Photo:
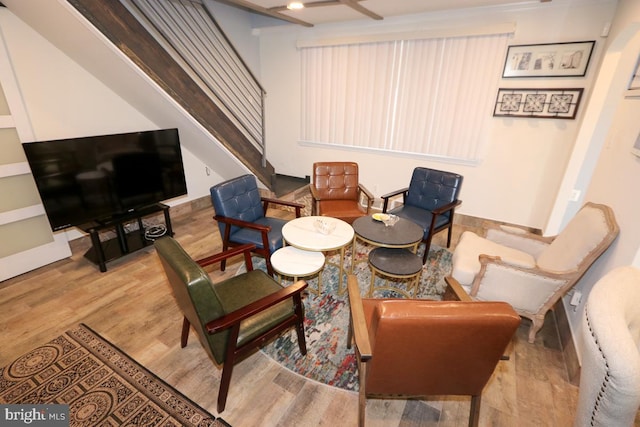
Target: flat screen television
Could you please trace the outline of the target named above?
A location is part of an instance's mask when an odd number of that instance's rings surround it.
[[[42,200],[46,214],[54,231],[74,226],[80,226],[94,222],[101,223],[172,198],[187,194],[179,137],[177,129],[158,130],[65,139],[22,144]]]

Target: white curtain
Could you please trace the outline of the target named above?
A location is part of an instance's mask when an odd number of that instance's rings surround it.
[[[405,40],[302,48],[302,141],[429,155],[451,159],[478,161],[487,138],[487,126],[491,118],[509,34]]]

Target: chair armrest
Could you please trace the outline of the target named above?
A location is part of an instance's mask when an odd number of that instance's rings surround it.
[[[251,251],[255,249],[256,246],[253,244],[245,244],[241,245],[196,261],[197,264],[203,267],[243,254],[245,259],[245,264],[247,268],[247,272],[253,270],[253,266],[251,256]]]
[[[527,280],[531,283],[536,282],[540,284],[552,281],[559,281],[572,283],[577,279],[576,275],[579,273],[577,269],[562,273],[557,273],[546,271],[536,267],[531,268],[515,265],[501,259],[500,257],[490,256],[482,254],[478,257],[481,265],[480,270],[471,285],[471,290],[469,294],[474,298],[477,294],[482,286],[491,286],[492,282],[486,278],[487,269],[490,268],[501,271],[502,275],[514,274],[514,281],[523,276],[523,273],[527,275]],[[508,281],[501,280],[497,285],[503,287]]]
[[[440,215],[442,215],[447,212],[451,212],[449,219],[450,222],[452,222],[455,208],[463,202],[460,200],[454,200],[454,201],[446,204],[435,209],[431,211],[432,215],[431,216],[431,221],[429,229],[429,234],[432,235],[436,232],[436,221]]]
[[[382,199],[386,199],[408,192],[409,187],[405,187],[405,188],[400,189],[386,194],[381,196]]]
[[[387,212],[388,202],[390,198],[395,197],[402,194],[403,195],[403,199],[405,198],[409,188],[405,187],[406,188],[403,188],[381,196],[384,202],[383,205],[383,212]]]
[[[292,201],[288,201],[277,199],[262,197],[261,199],[263,203],[263,209],[265,216],[267,211],[269,204],[275,204],[295,208],[296,218],[299,218],[301,215],[301,211],[305,206],[304,204],[298,203]]]
[[[348,278],[347,284],[350,308],[351,324],[353,331],[353,336],[355,340],[357,350],[360,355],[360,361],[366,361],[372,358],[372,353],[362,302],[357,277],[351,274]],[[350,349],[351,344],[349,340],[348,346]]]
[[[269,248],[268,232],[272,230],[270,226],[258,224],[232,218],[221,216],[216,214],[213,218],[217,221],[224,223],[228,225],[228,227],[225,227],[223,239],[227,242],[230,237],[230,232],[231,228],[230,226],[234,225],[239,227],[252,229],[260,232],[261,236],[261,241],[263,249]]]
[[[318,192],[317,188],[312,185],[309,186],[312,197],[315,200],[320,200],[321,198],[319,193]]]
[[[367,201],[367,212],[368,214],[375,198],[373,194],[362,184],[359,183],[358,186],[359,191],[366,197]]]
[[[269,226],[263,225],[249,222],[233,218],[226,217],[218,215],[215,215],[214,218],[215,220],[223,223],[240,227],[254,229],[263,232],[269,232],[272,228]]]
[[[317,188],[312,185],[309,186],[309,187],[312,199],[311,204],[311,215],[316,215],[319,210],[319,203],[321,199],[320,195],[318,192]]]
[[[373,200],[374,198],[374,196],[362,183],[358,184],[359,189],[365,196],[368,200]]]
[[[433,210],[432,213],[435,217],[435,215],[440,215],[454,209],[462,203],[462,201],[460,200],[454,200],[454,201],[447,204],[439,207]]]
[[[445,276],[445,282],[447,283],[447,287],[443,296],[443,301],[455,301],[470,302],[474,300],[467,293],[462,286],[456,279],[451,276]]]
[[[301,303],[301,293],[307,288],[308,284],[304,280],[300,280],[292,285],[285,287],[277,292],[262,298],[250,304],[223,316],[213,321],[207,323],[205,326],[207,333],[213,334],[229,328],[248,318],[253,316],[287,299],[294,298],[298,299],[297,303]]]

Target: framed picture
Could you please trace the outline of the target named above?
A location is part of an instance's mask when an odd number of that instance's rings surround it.
[[[594,46],[596,41],[583,41],[562,43],[508,46],[508,49],[503,72],[503,78],[533,77],[578,77],[585,76]]]
[[[500,88],[498,92],[493,116],[498,117],[550,118],[561,119],[575,119],[578,108],[583,92],[583,88],[549,89],[512,89]]]

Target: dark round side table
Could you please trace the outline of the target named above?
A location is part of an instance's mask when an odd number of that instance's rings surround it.
[[[373,294],[376,273],[390,277],[404,279],[412,279],[408,288],[411,292],[412,296],[416,296],[422,267],[422,260],[417,254],[417,249],[423,237],[423,231],[420,226],[401,217],[394,225],[386,226],[383,222],[375,220],[370,216],[364,216],[354,221],[352,225],[354,232],[353,253],[351,265],[351,273],[356,263],[355,257],[357,253],[357,242],[358,240],[376,247],[370,252],[368,259],[372,272],[370,287],[368,294],[370,298]],[[390,289],[401,293],[410,298],[409,293],[397,288],[392,288],[385,286],[377,289]]]
[[[419,286],[419,281],[423,266],[421,258],[413,252],[408,249],[402,248],[393,248],[379,247],[372,250],[369,254],[369,264],[372,270],[371,279],[368,295],[368,297],[372,297],[374,289],[386,289],[401,293],[408,298],[415,297]],[[385,286],[374,287],[376,273],[386,276],[401,279],[410,279],[406,293],[403,289],[395,287],[389,287],[387,281]]]

